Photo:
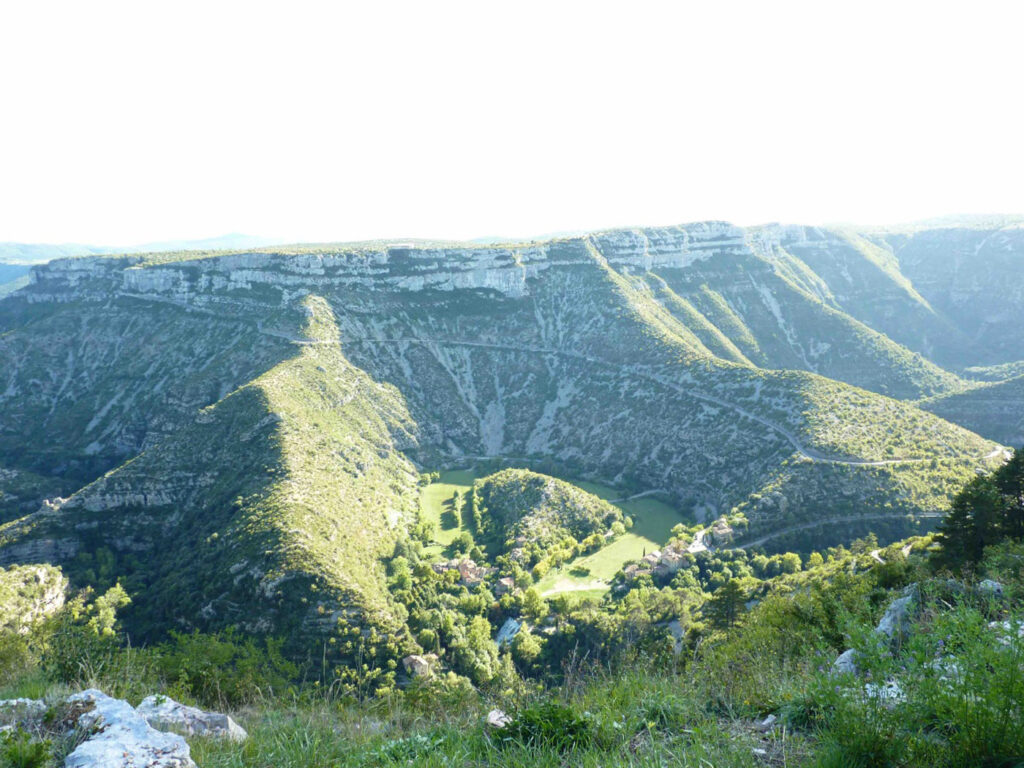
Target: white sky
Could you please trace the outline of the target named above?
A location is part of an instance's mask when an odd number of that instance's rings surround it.
[[[0,1],[0,240],[118,244],[239,232],[311,241],[395,237],[526,236],[558,231],[722,218],[746,225],[766,221],[888,223],[944,214],[1024,212],[1023,2],[673,2],[334,2],[26,2]]]

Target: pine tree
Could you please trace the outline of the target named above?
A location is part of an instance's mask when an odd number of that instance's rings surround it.
[[[1004,510],[1003,532],[1006,537],[1018,540],[1024,540],[1024,446],[1014,454],[1011,460],[997,471],[994,478],[996,488],[1003,498]]]
[[[940,564],[955,568],[960,565],[977,563],[982,558],[985,547],[997,543],[1004,538],[1006,526],[1005,502],[992,475],[972,479],[954,498],[950,511],[939,526],[937,538],[942,547],[939,557]]]
[[[729,579],[726,583],[717,589],[708,604],[706,610],[713,625],[717,628],[726,629],[734,625],[745,608],[745,596],[737,579]]]

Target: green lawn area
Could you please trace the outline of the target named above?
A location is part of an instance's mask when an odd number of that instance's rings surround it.
[[[625,562],[642,557],[645,553],[659,549],[669,538],[672,528],[679,523],[689,523],[694,522],[667,504],[652,497],[645,497],[617,503],[618,507],[634,519],[633,528],[596,552],[576,558],[558,569],[549,572],[537,585],[545,596],[581,589],[591,590],[599,588],[607,591],[609,581]],[[590,572],[585,576],[572,575],[571,571],[577,568],[587,568]]]
[[[457,492],[462,493],[470,489],[473,482],[478,476],[474,469],[465,469],[441,472],[439,480],[424,487],[421,493],[420,508],[424,519],[436,521],[438,525],[437,544],[425,549],[429,555],[441,556],[445,550],[464,529],[454,513],[451,501],[453,494]]]
[[[573,598],[594,597],[608,590],[609,581],[625,562],[643,557],[644,553],[658,549],[668,540],[672,528],[679,523],[693,523],[691,519],[655,497],[644,497],[615,504],[635,521],[632,529],[595,553],[579,557],[546,575],[537,585],[545,595],[573,592]],[[424,518],[438,521],[437,543],[425,550],[430,555],[441,557],[445,550],[464,529],[453,513],[451,499],[453,493],[467,491],[480,475],[474,468],[442,472],[438,481],[422,488],[421,507]],[[625,493],[610,486],[567,478],[563,478],[588,492],[607,500],[622,498]],[[588,568],[591,572],[585,576],[574,575],[569,571],[581,567]]]

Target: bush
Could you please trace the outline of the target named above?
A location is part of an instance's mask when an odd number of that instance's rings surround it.
[[[119,676],[113,672],[124,660],[117,629],[116,612],[131,602],[120,585],[116,585],[104,594],[90,601],[93,592],[87,589],[70,601],[41,631],[43,638],[43,666],[49,676],[58,681],[74,685]]]
[[[1014,765],[1024,751],[1024,734],[1018,726],[1020,702],[1024,700],[1024,677],[1019,673],[1024,659],[1024,642],[1013,640],[988,626],[988,617],[972,606],[962,605],[925,614],[900,652],[895,653],[866,631],[854,643],[865,679],[846,679],[835,693],[831,703],[834,710],[823,733],[825,748],[819,766],[925,765],[936,768],[972,768],[979,765]],[[884,686],[897,693],[887,696],[879,695]],[[1011,631],[1016,632],[1018,618],[1010,618]],[[829,689],[822,680],[821,690]]]
[[[43,768],[49,764],[51,753],[50,741],[34,741],[30,735],[24,731],[18,730],[14,732],[4,734],[2,744],[0,744],[0,768]]]
[[[172,641],[157,648],[157,665],[164,678],[171,684],[172,695],[176,698],[193,698],[204,704],[214,706],[236,706],[264,699],[287,688],[300,675],[297,666],[284,658],[281,652],[283,641],[267,638],[262,645],[250,638],[240,638],[232,630],[215,634],[186,634],[172,633]]]
[[[444,738],[440,736],[431,736],[420,734],[385,741],[373,754],[374,758],[382,763],[391,762],[403,764],[411,764],[415,761],[426,756],[444,744]]]
[[[594,741],[595,731],[593,723],[588,716],[579,714],[572,708],[563,704],[549,701],[518,710],[509,725],[500,732],[499,744],[506,746],[513,745],[549,749],[559,752],[566,752],[589,747]]]

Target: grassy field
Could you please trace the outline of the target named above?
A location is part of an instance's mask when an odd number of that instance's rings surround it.
[[[464,529],[461,520],[455,515],[452,503],[452,496],[457,492],[461,494],[470,489],[477,475],[473,468],[441,472],[439,480],[424,487],[421,492],[420,507],[423,520],[436,522],[438,532],[433,546],[427,548],[427,554],[441,556],[444,551]]]
[[[592,554],[579,557],[548,573],[538,584],[544,597],[561,593],[585,591],[588,596],[596,596],[607,590],[609,581],[625,562],[640,558],[646,553],[658,549],[667,541],[674,526],[679,523],[694,522],[667,504],[652,497],[644,497],[628,501],[619,502],[615,504],[634,520],[633,528],[609,544]],[[581,569],[586,569],[590,572],[583,576]],[[604,498],[614,499],[613,495]]]
[[[635,521],[632,529],[595,553],[577,558],[546,575],[538,585],[545,597],[567,592],[578,598],[599,596],[608,589],[608,582],[625,562],[639,558],[646,553],[657,549],[667,541],[674,526],[679,523],[689,523],[694,521],[664,502],[652,497],[644,497],[626,501],[614,501],[623,497],[623,492],[607,485],[567,478],[563,478],[586,491],[614,503]],[[423,488],[421,498],[421,511],[425,520],[438,521],[438,532],[435,545],[427,549],[428,554],[442,556],[445,550],[464,529],[453,513],[451,498],[454,493],[467,491],[479,475],[474,468],[441,472],[439,480]],[[586,576],[579,569],[588,569]]]

